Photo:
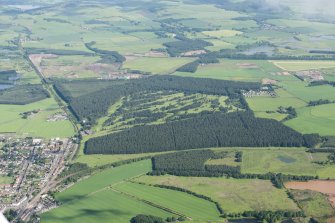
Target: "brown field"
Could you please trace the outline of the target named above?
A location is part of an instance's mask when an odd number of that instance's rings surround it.
[[[240,63],[236,65],[240,68],[247,69],[255,69],[259,68],[259,66],[255,64],[251,63]]]
[[[262,84],[267,85],[265,84],[269,84],[274,85],[278,83],[278,81],[266,78],[264,79],[262,79]]]
[[[290,189],[303,190],[310,190],[319,192],[325,194],[327,194],[329,198],[329,200],[334,208],[335,208],[335,181],[331,181],[315,180],[316,181],[298,182],[289,182],[285,184],[285,187]]]
[[[183,56],[195,56],[200,55],[206,53],[206,51],[204,50],[193,50],[195,51],[190,51],[180,54]]]

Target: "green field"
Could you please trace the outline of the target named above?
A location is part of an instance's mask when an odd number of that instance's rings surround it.
[[[128,223],[131,218],[138,214],[150,214],[162,217],[165,217],[173,215],[162,210],[123,195],[117,192],[108,189],[110,185],[115,185],[129,178],[145,173],[150,170],[150,161],[147,160],[136,163],[115,168],[106,170],[100,173],[94,175],[78,183],[66,190],[56,195],[56,199],[63,203],[60,207],[45,213],[41,216],[43,222],[59,223],[64,222],[72,222],[76,223],[83,222],[103,222]]]
[[[242,172],[245,173],[269,173],[267,172],[290,174],[295,175],[305,175],[318,176],[323,179],[330,178],[335,178],[335,165],[325,166],[313,163],[313,161],[323,161],[327,160],[327,154],[317,153],[312,154],[310,153],[306,153],[303,149],[295,148],[293,149],[264,149],[244,150],[243,153]]]
[[[333,61],[271,61],[272,63],[281,69],[289,71],[298,71],[315,69],[330,68],[331,68],[335,67],[335,62]]]
[[[288,121],[284,123],[294,129],[300,132],[305,133],[318,133],[324,136],[331,135],[335,135],[335,104],[326,104],[328,105],[323,105],[312,107],[306,107],[297,109],[298,117]]]
[[[166,74],[173,73],[175,70],[183,65],[193,61],[195,59],[189,58],[178,58],[158,57],[138,57],[140,58],[131,59],[129,60],[124,63],[123,68],[129,68],[127,69],[137,70],[145,72],[149,72],[153,74]]]
[[[53,137],[69,137],[74,135],[74,130],[72,125],[69,120],[52,121],[48,121],[48,118],[56,113],[61,112],[56,102],[51,98],[44,100],[26,105],[0,105],[0,113],[1,117],[0,124],[0,132],[5,133],[15,133],[22,136],[31,136],[52,138]],[[21,113],[30,111],[39,110],[39,112],[31,116],[26,119],[23,119]]]
[[[185,193],[171,190],[158,188],[142,185],[136,183],[124,182],[127,180],[144,174],[151,169],[151,162],[148,160],[139,162],[105,170],[81,181],[63,192],[56,194],[56,199],[62,203],[60,207],[43,214],[42,215],[42,222],[95,222],[104,220],[104,222],[129,222],[130,219],[137,214],[149,214],[165,218],[169,216],[181,215],[190,217],[195,220],[209,220],[207,219],[219,220],[219,214],[214,204],[210,202]]]
[[[242,81],[261,82],[262,79],[271,77],[271,73],[278,72],[281,70],[272,64],[266,61],[240,60],[221,60],[220,63],[201,66],[198,69],[195,73],[188,73],[176,72],[175,75],[189,77],[210,78],[227,80]]]
[[[212,178],[196,177],[183,177],[171,176],[165,175],[167,176],[143,176],[136,179],[136,181],[143,182],[147,184],[153,184],[173,186],[187,189],[199,194],[200,194],[210,197],[215,201],[219,202],[224,211],[229,213],[234,212],[241,212],[251,210],[299,210],[293,201],[289,199],[285,191],[274,187],[270,181],[259,180],[239,179]]]
[[[130,195],[159,205],[170,209],[183,214],[184,215],[191,218],[196,221],[201,220],[219,220],[219,213],[215,206],[215,204],[205,200],[186,193],[177,191],[150,186],[134,183],[127,182],[119,184],[114,187],[117,190]]]
[[[287,107],[291,106],[297,108],[305,106],[307,104],[303,101],[295,97],[283,89],[276,89],[275,92],[277,96],[276,97],[264,96],[254,97],[250,98],[246,98],[247,101],[250,107],[253,111],[277,111],[280,106]]]

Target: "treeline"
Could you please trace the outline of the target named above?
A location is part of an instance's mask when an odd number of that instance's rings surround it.
[[[110,63],[123,63],[126,59],[125,57],[120,54],[116,51],[101,50],[92,46],[96,44],[96,42],[92,41],[93,42],[85,43],[86,48],[96,53],[101,55],[102,59],[102,61]]]
[[[310,50],[309,53],[316,54],[335,54],[335,51],[323,50]]]
[[[32,54],[43,54],[41,53],[48,54],[54,54],[62,56],[73,55],[93,56],[94,56],[94,54],[89,52],[84,51],[72,50],[53,49],[37,48],[25,48],[26,53],[27,55]]]
[[[239,82],[220,80],[196,78],[169,76],[161,75],[163,76],[156,76],[125,82],[122,84],[116,84],[91,93],[86,94],[75,98],[73,98],[63,85],[67,84],[59,82],[54,85],[57,92],[62,98],[64,100],[69,103],[70,109],[72,111],[79,121],[84,121],[94,123],[99,118],[107,114],[109,106],[118,101],[121,97],[136,93],[147,91],[155,91],[168,90],[190,93],[196,93],[220,95],[224,95],[233,98],[241,99],[241,90],[258,90],[260,87],[260,83]],[[83,84],[88,85],[84,81]]]
[[[335,87],[335,81],[331,81],[324,80],[320,81],[316,81],[310,82],[309,86],[311,87],[323,85],[329,85]]]
[[[85,143],[85,154],[124,154],[154,152],[176,150],[183,150],[200,148],[223,147],[266,147],[270,146],[289,147],[302,147],[300,146],[312,147],[321,141],[319,135],[303,135],[277,121],[269,119],[255,118],[252,112],[235,112],[233,113],[216,113],[208,115],[199,116],[189,119],[157,125],[143,126],[136,127],[112,134],[90,139]]]
[[[186,218],[181,216],[177,218],[178,217],[171,216],[173,217],[167,217],[166,220],[160,217],[149,215],[145,215],[141,214],[134,217],[130,220],[130,223],[158,223],[175,222],[181,222],[186,220]]]
[[[46,98],[49,98],[50,96],[49,92],[45,90],[41,84],[30,84],[26,85],[20,85],[4,90],[0,91],[0,104],[5,104],[24,105],[29,104],[38,101],[42,100]]]
[[[307,150],[307,152],[312,153],[335,153],[335,148],[323,148],[317,149],[314,148]]]
[[[280,211],[246,211],[242,213],[224,213],[221,217],[228,218],[242,218],[240,217],[249,218],[255,218],[260,221],[264,222],[273,223],[279,222],[280,220],[289,219],[300,217],[305,217],[305,215],[303,211],[284,211],[278,210]]]
[[[153,185],[153,186],[166,189],[174,190],[186,193],[199,198],[209,201],[215,204],[217,209],[218,210],[220,214],[224,214],[224,211],[218,202],[215,201],[211,198],[201,194],[198,194],[192,191],[186,189],[173,186],[161,185]]]
[[[322,99],[321,99],[314,101],[310,101],[308,104],[308,106],[315,106],[327,104],[335,103],[335,101],[331,101],[327,99],[326,100]]]

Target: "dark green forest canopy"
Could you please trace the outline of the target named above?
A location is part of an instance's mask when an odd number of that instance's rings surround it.
[[[106,83],[110,83],[110,86],[104,85],[96,91],[89,90],[90,92],[74,98],[70,91],[66,86],[67,84],[71,84],[71,82],[66,83],[59,82],[55,84],[55,89],[68,104],[71,110],[79,121],[87,120],[93,123],[99,118],[107,114],[108,108],[122,97],[128,95],[145,91],[173,90],[188,93],[198,93],[218,95],[223,95],[232,98],[241,98],[241,90],[257,90],[262,86],[258,83],[244,82],[239,82],[220,80],[182,77],[162,75],[163,76],[154,76],[146,78],[124,82],[115,81],[105,82]],[[82,84],[88,87],[87,82],[83,81]],[[80,87],[81,82],[76,82],[78,83],[77,87]]]
[[[85,149],[85,154],[125,154],[182,150],[202,148],[223,147],[267,147],[271,146],[288,147],[298,147],[303,146],[312,147],[321,141],[317,135],[303,135],[277,121],[269,119],[256,118],[251,111],[246,112],[237,112],[225,114],[220,113],[216,113],[208,115],[199,116],[185,120],[156,125],[135,127],[128,130],[91,139],[86,142]]]
[[[16,86],[12,88],[0,91],[0,104],[8,104],[23,105],[28,104],[45,99],[46,98],[50,97],[49,93],[45,90],[41,84],[33,84],[35,85],[27,84],[29,85],[24,85]]]

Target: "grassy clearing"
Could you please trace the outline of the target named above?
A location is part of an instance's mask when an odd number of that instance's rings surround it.
[[[12,184],[11,183],[13,182],[13,178],[6,176],[0,175],[0,185]]]
[[[275,149],[277,150],[270,149],[266,150],[262,149],[247,150],[243,151],[243,155],[242,170],[243,173],[262,173],[262,174],[270,172],[297,175],[306,175],[317,176],[317,175],[321,178],[334,178],[335,176],[331,171],[335,170],[335,165],[325,166],[313,163],[313,161],[325,161],[327,154],[316,153],[314,154],[306,153],[303,149],[295,148],[292,149]]]
[[[294,202],[290,200],[284,190],[281,190],[274,187],[270,181],[257,180],[239,179],[212,178],[196,177],[183,177],[171,176],[165,175],[167,176],[143,176],[135,180],[149,184],[154,184],[174,186],[187,189],[200,194],[206,195],[219,203],[225,212],[241,212],[249,210],[296,210],[298,209]]]
[[[218,220],[220,214],[216,208],[214,203],[201,199],[189,194],[182,192],[166,189],[159,188],[140,184],[136,183],[127,182],[116,185],[114,188],[119,191],[123,192],[141,199],[152,202],[183,214],[190,217],[194,220]]]
[[[334,210],[328,200],[327,196],[320,193],[308,190],[290,190],[290,191],[294,198],[299,204],[307,216],[311,216],[315,218],[329,217],[335,214]]]
[[[18,135],[31,136],[51,138],[52,137],[69,137],[74,135],[74,130],[72,125],[69,120],[51,121],[47,121],[49,117],[57,113],[61,112],[56,102],[51,98],[49,98],[44,100],[26,105],[0,105],[0,113],[1,117],[0,124],[0,132],[13,132]],[[23,119],[20,114],[24,112],[32,111],[35,110],[39,110],[38,113],[28,117],[27,119]]]
[[[326,104],[328,105],[323,105],[312,107],[306,107],[297,109],[298,117],[288,121],[284,123],[297,131],[304,133],[318,133],[325,136],[328,135],[335,135],[335,104]]]
[[[314,69],[331,68],[335,67],[335,62],[333,61],[271,61],[273,64],[281,69],[289,71],[294,71],[309,70]]]
[[[260,82],[263,78],[267,78],[271,73],[281,71],[277,67],[266,61],[256,61],[234,60],[222,60],[217,64],[212,64],[204,66],[199,67],[195,73],[189,73],[175,72],[176,75],[192,77],[207,78],[240,81],[245,81]]]
[[[193,61],[195,59],[189,58],[175,58],[161,57],[157,58],[151,57],[142,57],[138,58],[129,60],[124,63],[123,68],[126,68],[134,70],[138,70],[146,72],[150,72],[154,74],[166,74],[173,73],[175,70],[183,65]]]

